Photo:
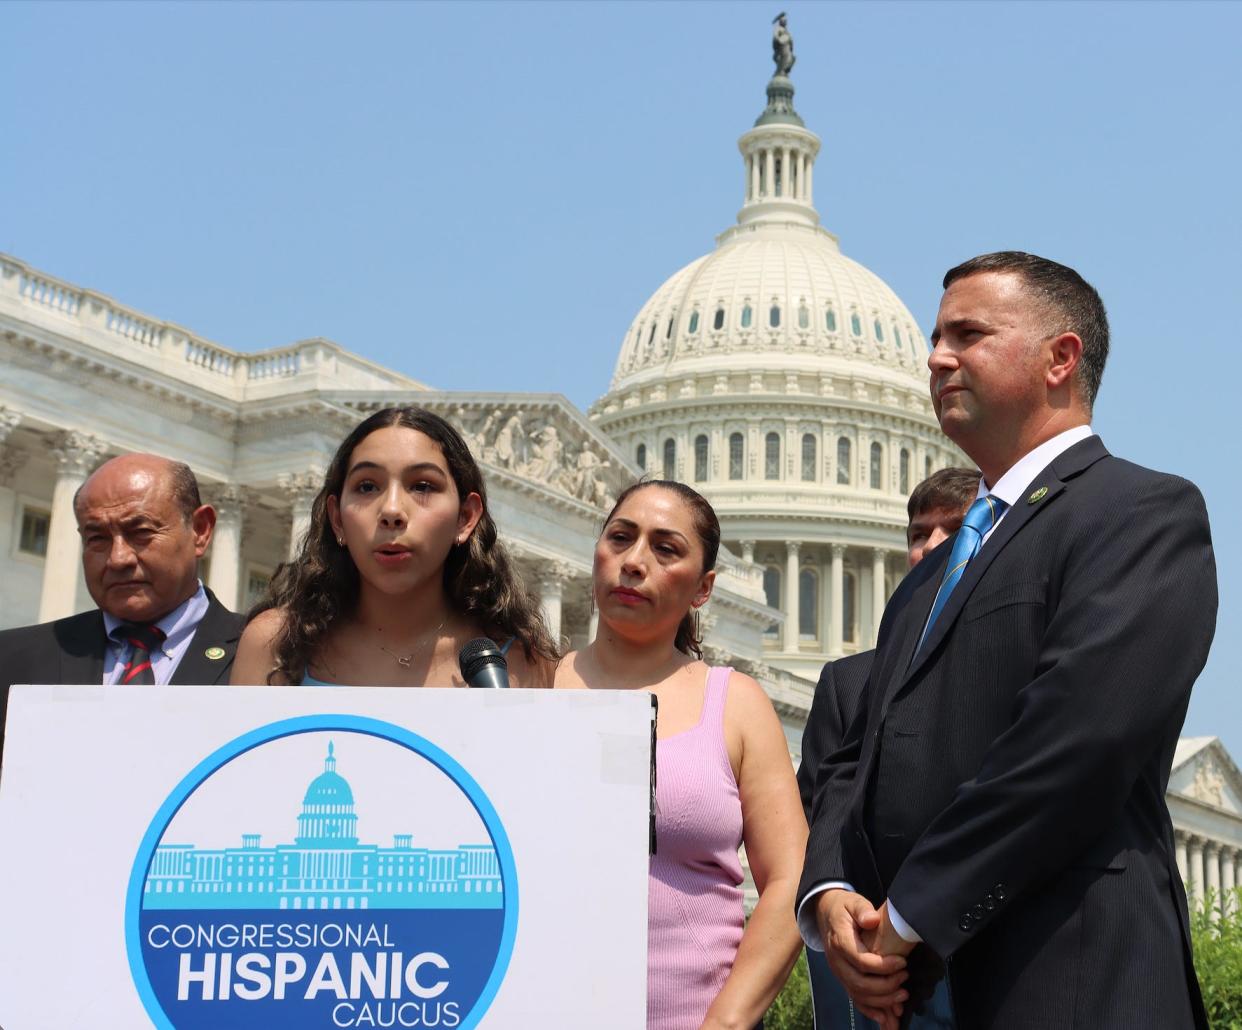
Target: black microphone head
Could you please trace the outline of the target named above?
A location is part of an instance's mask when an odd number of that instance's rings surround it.
[[[481,637],[470,640],[459,652],[459,666],[463,679],[468,683],[472,683],[480,671],[489,666],[498,666],[507,670],[507,661],[497,644],[489,638]]]

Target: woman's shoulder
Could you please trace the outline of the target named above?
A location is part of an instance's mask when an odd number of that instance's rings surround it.
[[[243,639],[248,639],[254,643],[270,643],[283,628],[287,619],[287,610],[282,607],[274,607],[263,610],[251,617],[247,623],[243,632]]]
[[[737,721],[743,728],[751,724],[754,719],[775,714],[775,709],[769,697],[762,687],[753,677],[735,670],[730,670],[728,681],[728,691],[726,699],[726,718]]]

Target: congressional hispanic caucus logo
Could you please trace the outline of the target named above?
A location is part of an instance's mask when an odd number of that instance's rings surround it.
[[[471,1028],[478,1025],[501,984],[512,952],[517,924],[517,880],[513,854],[498,814],[477,783],[458,762],[428,740],[387,722],[353,716],[308,716],[270,724],[238,738],[203,760],[175,787],[152,821],[138,851],[128,886],[125,929],[129,962],[136,987],[155,1026],[169,1030],[258,1030],[366,1027]]]

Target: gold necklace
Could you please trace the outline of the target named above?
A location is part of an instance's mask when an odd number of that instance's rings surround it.
[[[429,640],[433,641],[438,639],[438,635],[447,620],[447,615],[427,639],[419,643],[413,651],[407,655],[399,655],[382,644],[377,642],[377,646],[396,661],[399,665],[405,668],[410,668],[414,657],[419,653]]]

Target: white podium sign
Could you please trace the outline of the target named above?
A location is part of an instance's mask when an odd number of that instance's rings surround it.
[[[18,686],[10,691],[0,790],[0,1026],[7,1030],[158,1027],[162,1030],[312,1030],[363,1027],[637,1030],[645,1025],[646,923],[652,710],[647,693],[333,688]]]

